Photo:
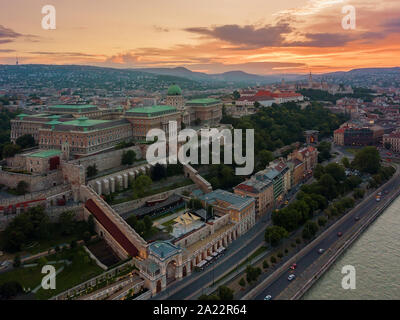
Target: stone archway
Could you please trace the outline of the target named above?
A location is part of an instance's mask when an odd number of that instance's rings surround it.
[[[166,279],[167,285],[176,280],[176,269],[177,267],[176,262],[174,259],[167,264],[166,271]]]
[[[156,293],[162,292],[161,291],[162,287],[161,280],[158,280],[156,286]]]
[[[182,272],[182,276],[185,277],[187,274],[187,270],[186,266],[187,265],[183,266]]]

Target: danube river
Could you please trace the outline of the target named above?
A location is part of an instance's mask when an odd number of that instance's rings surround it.
[[[380,215],[377,219],[353,244],[349,249],[344,252],[330,268],[313,286],[302,298],[306,300],[327,299],[341,300],[362,299],[400,299],[400,197],[398,197],[387,210]],[[352,289],[344,290],[341,285],[342,279],[345,275],[341,273],[342,267],[346,265],[351,265],[355,267],[356,273],[356,289]]]

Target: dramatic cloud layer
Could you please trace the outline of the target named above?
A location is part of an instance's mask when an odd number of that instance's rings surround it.
[[[19,17],[21,2],[29,12],[39,12],[37,3],[29,0],[19,0],[19,6],[12,0],[2,0],[0,15],[0,63],[13,63],[17,54],[22,63],[90,64],[117,67],[172,67],[183,66],[195,71],[214,73],[238,70],[261,74],[274,73],[323,72],[366,67],[387,67],[400,64],[400,0],[288,0],[277,2],[261,0],[234,0],[226,1],[204,0],[200,2],[154,0],[150,2],[143,2],[96,0],[95,6],[93,1],[82,0],[79,12],[72,10],[68,0],[57,0],[57,30],[45,31],[41,28],[37,15]],[[356,30],[346,30],[342,29],[342,8],[346,5],[353,5],[356,10]]]

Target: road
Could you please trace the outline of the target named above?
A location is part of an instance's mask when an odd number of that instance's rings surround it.
[[[397,175],[383,187],[383,190],[388,191],[388,195],[382,192],[382,198],[381,202],[377,202],[375,198],[376,191],[372,196],[368,198],[352,211],[345,216],[346,218],[323,238],[314,240],[313,246],[310,251],[297,261],[297,267],[294,273],[299,276],[319,258],[320,255],[317,250],[321,248],[328,250],[338,239],[337,233],[340,232],[345,233],[353,227],[357,222],[354,217],[359,216],[361,220],[363,216],[383,205],[385,199],[394,193],[394,189],[400,184],[400,176]],[[266,295],[271,295],[273,298],[278,296],[290,283],[287,278],[290,273],[289,270],[283,270],[281,274],[271,283],[266,286],[255,298],[257,300],[263,300]],[[297,281],[295,279],[291,281]]]
[[[265,228],[271,223],[265,218],[260,219],[254,227],[245,234],[234,241],[227,247],[225,256],[201,272],[194,272],[180,281],[173,283],[164,291],[152,298],[157,300],[168,299],[178,300],[187,299],[194,295],[198,291],[206,287],[215,280],[215,281],[227,272],[227,268],[233,266],[238,265],[240,261],[248,256],[250,252],[254,250],[263,243]]]

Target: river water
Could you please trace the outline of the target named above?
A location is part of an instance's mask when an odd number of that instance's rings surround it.
[[[303,299],[308,300],[345,300],[364,299],[368,300],[381,299],[389,300],[396,299],[400,299],[400,197],[398,197],[387,210],[380,215],[377,219],[336,261],[330,268],[313,286],[304,296]],[[355,267],[356,275],[356,289],[342,289],[342,279],[345,275],[341,273],[342,268],[347,265],[351,265]]]

